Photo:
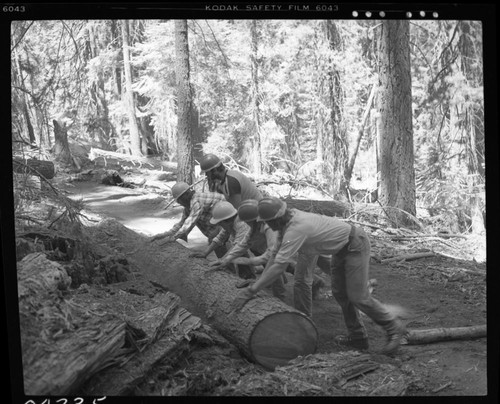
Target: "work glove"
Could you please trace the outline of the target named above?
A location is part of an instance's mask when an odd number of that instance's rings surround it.
[[[245,288],[240,290],[235,298],[231,304],[232,312],[241,310],[247,302],[253,298],[255,294],[250,288],[251,287],[247,287]]]

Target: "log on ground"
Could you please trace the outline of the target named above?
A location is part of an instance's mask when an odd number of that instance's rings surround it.
[[[183,306],[193,313],[203,318],[218,332],[237,347],[250,359],[268,368],[286,364],[289,360],[301,355],[314,353],[317,347],[318,333],[312,320],[303,314],[264,291],[259,292],[241,311],[232,313],[231,305],[239,290],[235,287],[242,280],[234,274],[223,271],[215,271],[207,269],[207,260],[190,257],[190,251],[178,243],[159,244],[148,239],[138,242],[139,236],[115,220],[110,219],[93,228],[95,240],[117,239],[116,247],[124,252],[135,251],[134,258],[138,266],[148,266],[151,271],[150,277],[181,297]]]
[[[166,285],[177,293],[176,286],[182,288],[181,293],[197,305],[209,322],[219,333],[236,346],[250,359],[269,369],[285,364],[296,357],[315,353],[317,346],[318,332],[312,320],[308,317],[274,297],[268,291],[261,291],[238,312],[232,310],[231,304],[239,291],[235,286],[242,280],[234,274],[224,271],[217,271],[206,269],[207,264],[205,260],[189,257],[189,250],[177,243],[170,243],[162,250],[169,257],[164,269],[170,278],[176,277],[180,278],[180,285],[176,281]]]
[[[307,212],[314,213],[327,216],[333,216],[345,218],[349,216],[352,212],[351,205],[339,201],[331,200],[305,200],[292,198],[288,198],[283,200],[285,200],[289,208],[295,208]]]
[[[42,176],[46,179],[52,179],[55,175],[55,170],[53,161],[48,161],[33,159],[29,159],[13,158],[13,172],[21,174],[29,174],[38,176]]]
[[[487,336],[487,325],[478,325],[476,326],[464,327],[442,328],[415,330],[409,330],[405,338],[404,343],[411,345],[424,344],[436,342],[455,340],[481,338]]]
[[[199,327],[202,321],[179,306],[180,297],[163,290],[157,294],[142,295],[135,293],[128,283],[124,289],[114,286],[90,288],[84,285],[76,291],[68,291],[70,280],[62,266],[45,258],[43,253],[29,255],[18,263],[18,287],[20,330],[25,394],[31,395],[68,395],[78,390],[86,380],[103,369],[128,362],[139,353],[146,350],[160,339],[167,343],[170,350],[174,350],[185,338],[189,338],[190,331]],[[126,372],[131,377],[127,381],[141,380],[141,369],[134,369],[136,373]]]

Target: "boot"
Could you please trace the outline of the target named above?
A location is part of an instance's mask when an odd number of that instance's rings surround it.
[[[396,319],[392,330],[387,333],[387,341],[381,352],[384,354],[389,355],[396,353],[400,345],[402,340],[406,334],[406,329],[400,320]]]
[[[335,337],[335,341],[340,345],[357,349],[358,350],[367,350],[369,347],[368,337],[355,337],[342,335],[338,335],[340,336]]]

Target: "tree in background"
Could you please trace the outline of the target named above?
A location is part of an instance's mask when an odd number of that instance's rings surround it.
[[[175,46],[176,62],[175,69],[177,88],[177,115],[178,119],[177,128],[177,161],[178,165],[177,172],[177,180],[186,182],[192,185],[194,171],[192,133],[192,118],[193,110],[192,106],[193,102],[190,80],[189,48],[188,39],[188,31],[187,20],[175,20]]]
[[[124,95],[123,95],[129,122],[129,130],[130,150],[132,155],[137,156],[142,156],[140,133],[136,115],[136,104],[134,98],[134,94],[132,86],[132,73],[129,49],[129,38],[130,34],[129,29],[129,20],[121,20],[123,51],[123,69],[125,76],[125,85],[126,91]]]
[[[378,108],[380,115],[379,152],[378,161],[380,169],[380,176],[379,199],[386,208],[386,213],[391,221],[398,224],[410,224],[414,221],[408,214],[416,216],[416,198],[413,145],[410,60],[409,35],[409,21],[387,20],[382,23],[381,32],[380,51]]]

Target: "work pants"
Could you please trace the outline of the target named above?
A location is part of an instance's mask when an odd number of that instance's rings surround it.
[[[367,333],[359,314],[358,310],[364,313],[377,324],[384,328],[388,334],[396,332],[398,327],[397,317],[388,311],[385,306],[372,296],[368,288],[370,252],[370,243],[368,237],[362,228],[353,225],[348,244],[332,258],[332,293],[342,310],[348,334],[354,338],[367,338]]]

